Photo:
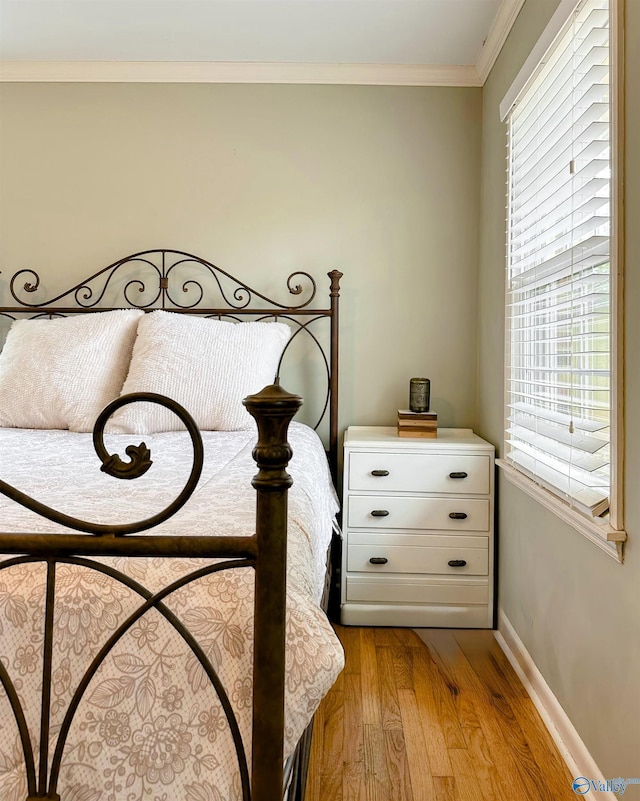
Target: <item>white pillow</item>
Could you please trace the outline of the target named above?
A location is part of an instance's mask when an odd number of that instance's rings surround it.
[[[250,428],[254,422],[242,404],[243,398],[273,383],[280,358],[291,332],[287,324],[275,322],[257,322],[235,323],[157,310],[146,315],[139,324],[128,376],[121,393],[154,392],[170,397],[184,406],[202,430],[236,430]],[[113,417],[108,430],[125,433],[151,434],[162,431],[182,430],[184,426],[174,414],[157,404],[135,403],[122,408]]]
[[[20,320],[13,323],[0,356],[0,426],[45,429],[67,429],[78,432],[90,432],[99,413],[108,403],[118,397],[127,373],[139,319],[145,313],[140,310],[132,309],[79,315],[65,318]]]

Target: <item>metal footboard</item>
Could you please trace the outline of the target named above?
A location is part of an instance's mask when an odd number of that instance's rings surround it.
[[[257,494],[255,535],[249,537],[159,536],[139,534],[171,517],[192,495],[202,471],[202,442],[195,423],[183,408],[168,399],[148,394],[125,396],[110,404],[97,420],[93,441],[104,471],[121,478],[134,478],[145,473],[152,463],[146,445],[128,446],[129,463],[107,452],[101,440],[106,421],[118,407],[141,399],[169,407],[181,418],[190,433],[194,449],[193,465],[188,481],[176,499],[165,510],[143,521],[119,526],[104,526],[73,518],[38,502],[0,480],[0,491],[25,507],[84,534],[0,534],[0,553],[18,555],[0,564],[0,571],[18,563],[38,561],[47,563],[44,649],[39,757],[37,765],[19,695],[6,667],[0,662],[0,680],[6,693],[17,724],[26,767],[28,795],[25,801],[63,801],[58,792],[58,780],[66,738],[83,694],[105,657],[119,640],[146,611],[153,608],[172,624],[202,665],[216,691],[226,715],[238,757],[243,801],[274,801],[274,788],[283,787],[284,693],[287,520],[287,494],[292,481],[286,470],[292,452],[287,441],[288,425],[303,401],[275,384],[244,400],[245,406],[257,422],[258,440],[253,455],[259,469],[252,482]],[[162,601],[175,589],[204,575],[222,570],[250,566],[255,569],[252,758],[248,767],[239,730],[230,702],[211,662],[187,629]],[[87,566],[122,582],[141,597],[139,608],[118,626],[98,653],[78,685],[67,710],[51,758],[49,745],[52,687],[53,622],[55,607],[56,566],[63,563]],[[224,559],[193,572],[154,594],[118,570],[90,559],[99,556],[152,556],[171,557],[180,556]]]

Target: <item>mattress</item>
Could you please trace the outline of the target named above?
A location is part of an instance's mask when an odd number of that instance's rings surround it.
[[[241,796],[235,749],[214,690],[188,645],[156,610],[151,610],[116,644],[91,681],[73,719],[64,751],[57,792],[80,801],[151,799],[159,801],[234,801]],[[288,436],[294,453],[289,469],[294,481],[289,497],[286,651],[285,756],[289,754],[343,666],[342,649],[318,603],[324,583],[325,559],[337,506],[323,447],[314,431],[293,422]],[[155,463],[146,475],[127,483],[102,474],[89,435],[60,431],[31,431],[4,429],[0,431],[0,477],[40,501],[71,515],[103,523],[131,522],[157,513],[175,497],[191,468],[191,448],[187,433],[176,432],[143,437]],[[244,568],[208,575],[173,592],[165,605],[182,620],[212,661],[228,694],[237,717],[248,760],[250,756],[253,599],[253,570]],[[77,564],[60,564],[57,570],[50,753],[54,747],[73,689],[114,628],[141,603],[139,594],[110,576]],[[201,480],[187,505],[152,533],[250,536],[255,528],[255,493],[250,482],[257,469],[251,455],[257,434],[253,430],[237,432],[203,432],[205,459]],[[39,740],[45,565],[31,562],[0,570],[0,658],[12,677],[24,708],[36,757]],[[0,799],[22,801],[27,795],[17,729],[6,698],[0,690]],[[120,571],[153,592],[204,564],[203,559],[181,558],[103,558],[97,560]],[[0,532],[54,532],[66,530],[0,496]],[[124,447],[142,438],[129,435],[106,435],[107,450],[124,454]]]

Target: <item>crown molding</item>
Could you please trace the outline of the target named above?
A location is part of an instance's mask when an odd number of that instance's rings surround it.
[[[503,0],[492,26],[485,40],[476,64],[476,67],[482,86],[486,80],[521,9],[524,4],[525,0]]]
[[[333,84],[358,85],[478,87],[483,84],[474,65],[449,66],[441,65],[362,64],[226,62],[160,62],[58,61],[0,61],[0,82],[114,82],[213,83]]]

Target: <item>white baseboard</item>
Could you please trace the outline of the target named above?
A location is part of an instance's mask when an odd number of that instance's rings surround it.
[[[495,633],[495,638],[525,687],[558,748],[573,777],[584,777],[598,782],[605,781],[602,774],[574,726],[530,656],[503,610],[498,610],[498,629]],[[576,799],[582,798],[591,801],[618,801],[618,796],[611,791],[591,790],[585,794],[576,793]]]

